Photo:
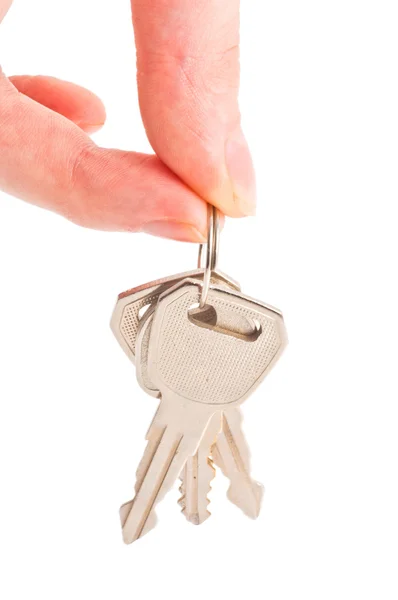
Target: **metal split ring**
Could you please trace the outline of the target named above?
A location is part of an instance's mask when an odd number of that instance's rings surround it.
[[[220,233],[220,221],[218,208],[208,205],[208,237],[206,247],[206,262],[204,268],[203,282],[200,303],[200,308],[203,308],[206,304],[210,287],[212,272],[216,269],[218,260]],[[204,244],[201,244],[199,249],[198,268],[202,268],[202,260],[204,249]]]

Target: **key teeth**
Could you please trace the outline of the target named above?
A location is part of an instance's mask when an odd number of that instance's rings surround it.
[[[180,479],[181,483],[179,489],[179,491],[181,495],[177,502],[181,507],[183,513],[187,505],[186,504],[185,487],[184,483],[185,479],[184,480],[185,466],[181,475],[180,474]]]
[[[207,463],[209,467],[211,470],[211,477],[209,480],[209,485],[208,494],[210,494],[212,490],[212,482],[214,479],[216,474],[216,470],[212,458],[209,456],[207,459]],[[206,497],[208,507],[211,501],[210,498],[206,495]],[[210,511],[207,511],[207,515],[206,519],[211,515]]]
[[[186,497],[184,493],[178,500],[178,504],[180,505],[181,509],[181,510],[183,513],[186,508]]]
[[[140,487],[149,467],[154,454],[156,451],[165,429],[161,427],[152,427],[154,420],[155,422],[156,414],[146,436],[147,443],[142,458],[136,470],[135,493],[136,495],[139,491]],[[120,517],[123,534],[123,538],[126,544],[129,544],[136,540],[126,538],[124,532],[124,528],[128,517],[133,507],[134,500],[130,500],[121,506],[120,511]],[[157,522],[156,514],[153,512],[149,517],[139,537],[141,537],[154,528]]]

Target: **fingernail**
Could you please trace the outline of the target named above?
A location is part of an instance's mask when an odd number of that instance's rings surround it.
[[[232,133],[226,141],[225,150],[225,157],[228,173],[232,184],[235,202],[243,215],[254,215],[256,211],[256,188],[254,168],[247,142],[239,125]]]
[[[202,243],[206,241],[206,237],[197,229],[192,225],[178,221],[166,220],[159,220],[157,221],[149,222],[143,227],[142,231],[151,235],[182,241]]]

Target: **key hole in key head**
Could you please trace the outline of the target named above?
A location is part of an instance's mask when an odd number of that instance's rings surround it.
[[[231,336],[244,341],[251,342],[256,341],[261,334],[262,330],[260,322],[255,319],[253,319],[234,314],[233,310],[219,315],[213,305],[206,304],[202,309],[198,304],[194,304],[188,310],[188,318],[191,323],[197,326],[225,335]]]

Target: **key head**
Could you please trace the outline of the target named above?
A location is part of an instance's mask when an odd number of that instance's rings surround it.
[[[239,292],[215,286],[209,290],[208,304],[203,311],[191,308],[200,302],[201,282],[193,280],[185,280],[160,296],[152,323],[148,357],[148,378],[162,394],[174,395],[196,403],[220,407],[237,405],[244,401],[261,382],[279,358],[287,343],[287,337],[282,315],[278,310],[245,296]]]
[[[180,281],[186,278],[203,278],[203,269],[197,269],[185,273],[181,273],[153,281],[142,285],[119,294],[118,299],[111,320],[111,329],[120,345],[130,360],[135,364],[136,344],[139,324],[141,319],[143,309],[156,303],[160,295]],[[240,289],[239,284],[228,276],[220,271],[214,271],[213,276],[213,280],[238,290]]]

